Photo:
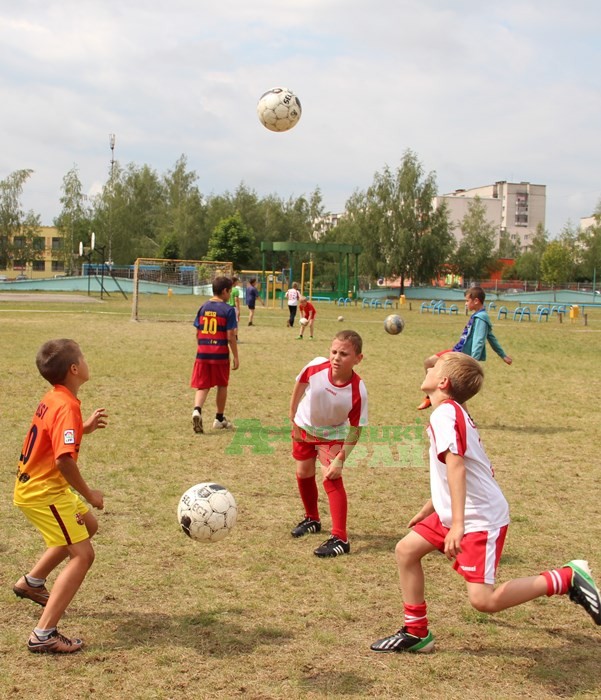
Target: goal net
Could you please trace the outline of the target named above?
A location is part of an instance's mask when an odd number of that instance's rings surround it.
[[[233,267],[232,262],[187,260],[178,260],[151,258],[137,258],[133,271],[133,285],[132,320],[181,320],[189,318],[190,313],[195,313],[201,301],[199,297],[212,297],[212,283],[215,277],[222,276],[233,277]]]

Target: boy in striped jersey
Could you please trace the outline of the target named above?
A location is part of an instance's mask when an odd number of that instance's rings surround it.
[[[233,424],[224,415],[227,398],[230,370],[230,349],[232,356],[232,370],[237,370],[239,366],[237,339],[237,331],[238,325],[235,307],[227,303],[233,286],[232,279],[225,277],[216,277],[212,282],[213,297],[199,308],[193,325],[197,330],[197,351],[191,379],[191,387],[195,389],[194,407],[192,415],[193,431],[198,434],[204,433],[202,415],[202,409],[211,388],[216,387],[216,414],[212,425],[213,429],[233,429]]]
[[[353,369],[362,359],[362,339],[356,331],[348,330],[337,333],[332,342],[328,358],[318,357],[305,366],[297,377],[291,399],[289,416],[292,423],[293,455],[296,462],[296,475],[298,488],[305,510],[305,518],[291,531],[292,537],[321,532],[321,523],[318,508],[318,491],[316,481],[316,460],[321,462],[324,489],[328,498],[332,522],[331,537],[313,551],[317,557],[333,557],[350,553],[350,547],[347,534],[347,497],[342,477],[344,463],[360,436],[362,426],[367,425],[367,391],[361,379]]]
[[[495,613],[542,596],[566,594],[589,613],[597,625],[601,625],[601,597],[586,562],[578,560],[534,576],[510,580],[495,588],[495,578],[509,522],[508,505],[494,477],[494,473],[472,419],[462,405],[480,391],[483,380],[483,369],[476,359],[463,353],[451,352],[441,356],[433,367],[429,369],[420,389],[430,396],[434,408],[429,423],[431,498],[409,522],[410,532],[396,545],[396,557],[404,603],[404,626],[397,632],[372,644],[371,649],[377,652],[431,652],[434,647],[434,639],[428,627],[424,576],[421,559],[434,550],[442,551],[466,581],[469,603],[480,612]]]

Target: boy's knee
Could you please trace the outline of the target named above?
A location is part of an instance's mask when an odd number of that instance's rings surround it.
[[[472,607],[479,612],[486,613],[492,613],[497,612],[492,596],[486,591],[479,591],[477,592],[471,592],[469,596],[469,601]]]
[[[401,565],[412,559],[411,550],[407,543],[405,539],[401,539],[397,544],[395,548],[395,556],[397,564]]]

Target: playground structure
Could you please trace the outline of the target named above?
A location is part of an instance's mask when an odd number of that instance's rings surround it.
[[[311,299],[321,300],[313,295],[313,287],[314,255],[332,253],[338,256],[338,272],[336,289],[332,291],[336,297],[357,298],[359,285],[358,278],[358,258],[363,249],[358,245],[310,242],[312,243],[302,243],[293,241],[275,242],[269,242],[263,241],[261,246],[263,275],[265,273],[267,262],[267,255],[270,254],[270,266],[273,270],[274,253],[286,253],[288,258],[288,268],[284,268],[289,274],[286,287],[290,286],[295,279],[295,271],[299,271],[299,257],[306,253],[310,255],[310,261],[300,261],[300,291]],[[350,273],[350,256],[354,256],[354,271],[352,283]],[[330,296],[323,298],[329,300]]]

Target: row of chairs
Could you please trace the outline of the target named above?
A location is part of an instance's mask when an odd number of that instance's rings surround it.
[[[452,304],[447,308],[445,300],[432,300],[429,302],[422,302],[420,309],[420,313],[431,312],[434,314],[444,314],[446,313],[450,315],[454,313],[458,315],[459,309],[456,304]]]
[[[567,310],[565,305],[555,305],[549,306],[543,305],[539,305],[533,315],[539,323],[544,319],[548,321],[550,316],[554,314],[565,314]],[[527,306],[519,306],[513,311],[512,320],[520,322],[526,319],[531,320],[532,314],[531,309]],[[508,317],[509,311],[506,306],[500,306],[497,316],[497,319]]]

